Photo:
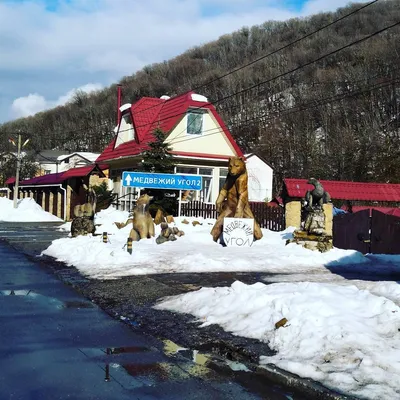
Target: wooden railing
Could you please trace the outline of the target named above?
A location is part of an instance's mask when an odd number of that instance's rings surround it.
[[[285,222],[284,207],[272,207],[263,202],[250,202],[250,207],[255,217],[255,218],[262,228],[266,228],[275,231],[281,231],[285,229]],[[182,203],[181,210],[181,216],[211,218],[217,218],[217,212],[214,204],[204,203],[197,201],[192,201],[194,202]]]

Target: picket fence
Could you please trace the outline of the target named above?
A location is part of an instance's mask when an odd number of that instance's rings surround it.
[[[269,206],[265,203],[261,202],[249,202],[250,206],[255,218],[262,228],[265,228],[274,231],[281,231],[285,229],[285,222],[284,207],[277,207]],[[181,216],[192,217],[214,218],[216,219],[218,215],[214,204],[205,203],[198,201],[191,201],[193,202],[182,203],[181,210]]]

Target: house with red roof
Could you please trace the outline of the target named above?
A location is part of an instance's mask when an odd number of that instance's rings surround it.
[[[395,210],[400,207],[400,184],[360,182],[341,181],[319,180],[324,188],[330,195],[335,206],[345,208],[351,207],[353,212],[368,208],[373,208],[379,211],[395,215],[399,212]],[[299,179],[285,178],[282,191],[282,197],[285,203],[292,201],[304,199],[306,192],[313,189],[312,185],[307,183],[308,179]]]
[[[192,92],[187,93],[174,97],[163,96],[159,98],[144,97],[132,105],[128,103],[119,107],[118,125],[115,129],[115,137],[96,160],[97,163],[107,163],[110,168],[110,177],[113,181],[114,192],[121,196],[125,195],[133,189],[122,187],[121,180],[122,172],[137,169],[141,162],[143,152],[148,149],[148,144],[155,140],[153,133],[157,127],[166,133],[165,140],[171,148],[171,153],[176,159],[175,173],[196,174],[203,176],[203,189],[199,192],[192,193],[190,199],[214,203],[227,174],[227,160],[233,156],[243,156],[242,152],[215,108],[205,97]]]
[[[109,168],[104,164],[92,164],[87,166],[69,169],[63,172],[47,174],[20,181],[18,187],[18,198],[32,198],[46,211],[62,219],[68,221],[73,218],[73,210],[76,205],[82,204],[87,201],[87,187],[98,184],[107,176],[103,173]],[[15,182],[15,178],[9,178],[5,183],[8,189],[9,198],[13,200]]]

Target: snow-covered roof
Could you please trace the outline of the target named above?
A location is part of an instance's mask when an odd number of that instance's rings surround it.
[[[66,155],[62,155],[58,157],[57,158],[58,161],[61,161],[65,159],[76,155],[86,159],[87,160],[91,162],[95,162],[99,155],[99,153],[85,152],[76,152],[74,153],[68,154]]]
[[[199,94],[193,93],[191,94],[191,98],[193,101],[204,102],[208,102],[208,99],[204,96]]]

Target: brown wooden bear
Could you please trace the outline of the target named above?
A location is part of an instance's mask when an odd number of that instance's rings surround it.
[[[149,203],[154,198],[146,194],[140,196],[133,211],[133,215],[132,222],[133,228],[132,228],[129,236],[133,241],[137,241],[141,239],[151,238],[155,236],[155,226],[152,218],[149,212]]]
[[[242,157],[233,157],[229,159],[228,174],[225,182],[216,201],[216,206],[219,216],[211,232],[214,241],[217,242],[222,232],[224,217],[247,218],[255,219],[248,202],[248,177],[245,162]],[[257,241],[263,237],[260,227],[256,221],[254,221],[254,237]]]

